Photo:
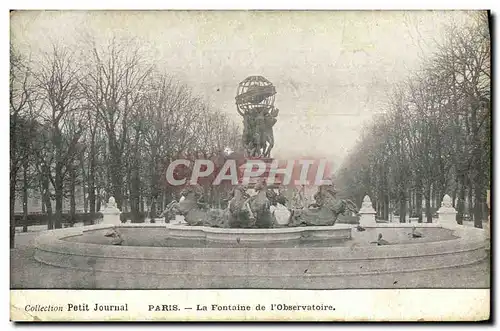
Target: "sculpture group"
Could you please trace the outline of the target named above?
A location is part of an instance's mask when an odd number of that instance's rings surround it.
[[[268,158],[274,145],[273,127],[277,120],[279,109],[275,108],[270,109],[265,107],[260,108],[256,108],[251,111],[245,112],[238,110],[239,114],[243,116],[244,129],[243,134],[243,143],[245,147],[247,155],[250,157],[264,157]]]
[[[256,194],[250,195],[246,187],[242,185],[236,186],[233,190],[230,200],[226,209],[211,208],[204,201],[203,188],[197,184],[188,186],[181,192],[182,198],[169,204],[163,214],[167,223],[178,215],[184,216],[187,225],[225,228],[266,228],[283,227],[277,223],[275,216],[271,210],[271,206],[285,205],[287,201],[283,195],[268,187],[263,179],[260,179],[253,188]],[[304,208],[289,208],[290,216],[286,226],[292,227],[301,226],[332,226],[336,223],[338,216],[347,212],[357,213],[357,206],[350,200],[337,199],[334,185],[321,185],[314,197],[315,202]]]
[[[272,149],[274,145],[273,127],[276,123],[279,109],[274,107],[274,97],[276,93],[275,87],[268,80],[261,76],[250,76],[239,84],[236,99],[236,107],[238,112],[243,118],[244,129],[243,134],[243,143],[247,157],[262,157],[269,158]]]
[[[228,206],[224,210],[212,208],[205,202],[203,189],[199,184],[187,186],[181,193],[182,198],[169,204],[162,214],[168,222],[178,215],[183,216],[188,225],[230,228],[264,228],[281,227],[272,211],[270,206],[287,205],[286,199],[279,191],[267,186],[264,179],[260,178],[253,187],[254,194],[250,195],[248,187],[240,185],[233,188]],[[272,83],[261,76],[250,76],[239,84],[236,99],[236,107],[238,112],[243,118],[244,129],[243,134],[243,143],[247,157],[254,158],[270,158],[270,154],[274,144],[273,128],[277,121],[279,109],[274,107],[274,101],[276,90]],[[357,214],[357,207],[351,200],[337,200],[334,185],[321,185],[314,197],[314,203],[306,207],[288,209],[290,215],[286,226],[303,226],[334,225],[339,215],[349,211]]]

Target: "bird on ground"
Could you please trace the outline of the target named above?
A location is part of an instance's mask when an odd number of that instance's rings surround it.
[[[111,244],[114,245],[120,245],[122,244],[124,240],[118,231],[115,230],[117,229],[112,229],[112,230],[107,232],[104,237],[108,237],[112,238]]]
[[[383,240],[382,235],[383,234],[379,233],[377,243],[377,245],[389,245],[390,243],[384,239]]]
[[[358,224],[356,228],[357,230],[357,231],[361,232],[367,230],[365,228],[359,225]]]
[[[417,228],[415,227],[412,228],[412,233],[410,235],[414,238],[419,238],[423,237],[422,233],[421,233],[415,229]]]
[[[383,237],[381,233],[379,233],[377,241],[373,242],[370,243],[376,243],[378,245],[389,245],[390,243],[384,239],[381,237]]]

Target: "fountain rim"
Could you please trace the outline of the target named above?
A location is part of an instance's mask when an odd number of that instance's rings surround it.
[[[35,238],[35,250],[54,249],[58,251],[73,247],[81,249],[81,254],[72,253],[76,255],[83,255],[86,251],[98,248],[115,253],[131,249],[139,255],[149,250],[155,251],[173,250],[177,251],[188,250],[219,250],[219,248],[195,248],[135,246],[118,246],[88,243],[66,241],[65,238],[81,235],[86,232],[118,228],[158,228],[176,230],[183,230],[203,232],[208,229],[207,233],[220,234],[269,234],[271,229],[231,229],[244,231],[230,233],[224,232],[227,228],[213,228],[201,226],[188,226],[168,224],[156,224],[139,223],[135,224],[100,224],[92,225],[82,228],[68,228],[45,231]],[[340,252],[353,250],[370,252],[391,252],[398,256],[409,255],[423,249],[428,250],[436,249],[442,252],[445,248],[458,247],[462,249],[483,245],[484,237],[483,229],[445,224],[431,223],[422,223],[416,224],[406,223],[379,223],[375,225],[365,226],[365,228],[441,228],[451,230],[456,239],[441,241],[421,243],[387,245],[383,246],[337,247],[280,248],[256,247],[229,248],[229,249],[270,250],[286,250],[290,249],[297,250],[334,251]],[[289,228],[297,232],[340,230],[353,230],[355,225],[339,224],[334,226],[322,226]],[[394,253],[394,247],[401,248]],[[281,230],[284,228],[276,228],[275,230]]]
[[[355,276],[397,272],[408,272],[462,266],[478,262],[487,257],[486,250],[486,242],[482,229],[441,224],[420,224],[419,228],[442,228],[453,230],[454,239],[436,242],[374,246],[338,247],[229,247],[225,249],[218,248],[119,246],[74,242],[63,239],[89,231],[103,230],[115,228],[114,224],[97,224],[86,229],[70,228],[48,231],[36,238],[35,260],[41,263],[62,268],[83,270],[97,272],[126,274],[134,279],[135,286],[140,283],[144,288],[155,288],[159,286],[151,283],[151,277],[161,277],[162,286],[171,286],[172,282],[177,282],[181,288],[219,288],[218,284],[224,284],[227,278],[251,288],[283,287],[283,279],[290,276],[308,283],[312,281],[321,284],[321,279],[333,277]],[[115,227],[162,229],[168,230],[164,225],[152,224],[137,224],[132,226],[119,224]],[[378,228],[411,228],[416,224],[389,224],[393,226],[377,224]],[[353,231],[354,226],[347,230],[343,227],[342,232]],[[305,268],[309,269],[311,273],[303,274]],[[309,227],[302,227],[306,233]],[[327,229],[325,235],[331,235]],[[297,236],[292,233],[287,236]]]

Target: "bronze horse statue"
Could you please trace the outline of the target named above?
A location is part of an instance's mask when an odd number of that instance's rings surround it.
[[[353,212],[357,214],[358,209],[354,202],[350,200],[341,200],[336,198],[336,192],[333,185],[323,185],[318,188],[318,192],[314,196],[315,202],[307,208],[301,209],[292,209],[288,226],[333,226],[336,222],[339,215],[349,211]]]

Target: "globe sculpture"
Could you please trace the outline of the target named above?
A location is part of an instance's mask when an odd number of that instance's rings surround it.
[[[239,110],[244,112],[254,110],[252,109],[263,107],[268,108],[272,108],[274,104],[276,89],[270,81],[261,76],[249,76],[239,84],[236,97],[236,105]]]
[[[269,158],[274,144],[273,127],[276,122],[279,111],[274,105],[276,90],[273,84],[268,80],[261,76],[249,76],[238,85],[236,97],[236,107],[238,112],[243,118],[244,127],[243,138],[243,143],[247,157],[262,157]]]

